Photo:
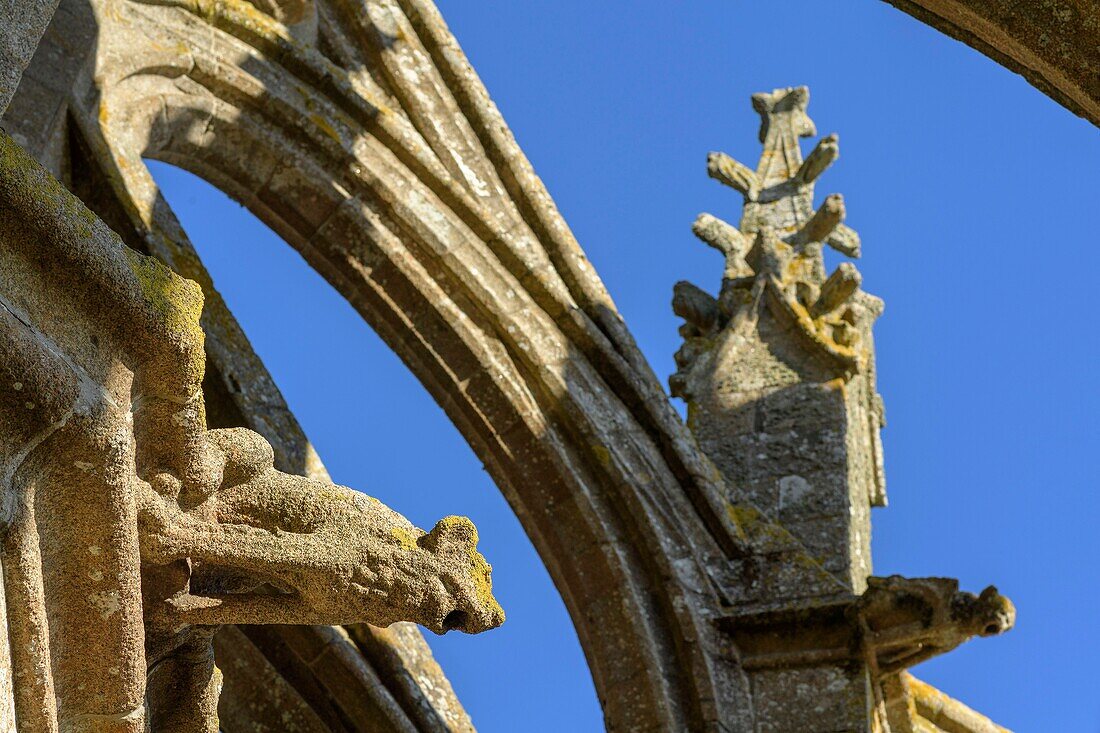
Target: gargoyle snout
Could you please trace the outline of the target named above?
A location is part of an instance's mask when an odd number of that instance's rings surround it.
[[[474,603],[464,604],[466,611],[462,608],[456,608],[445,615],[439,625],[438,633],[444,633],[455,630],[470,634],[475,634],[490,630],[501,625],[505,619],[503,609],[493,600],[489,607]]]
[[[996,635],[1006,632],[1014,626],[1016,615],[1014,604],[1006,597],[1000,594],[995,586],[988,586],[980,595],[978,601],[983,610],[984,624],[978,635],[985,637]]]
[[[465,517],[446,517],[418,541],[421,547],[433,553],[440,566],[440,575],[449,597],[441,606],[440,619],[429,628],[440,634],[453,630],[469,633],[478,633],[500,626],[505,618],[503,610],[492,594],[491,567],[477,550],[478,534],[472,522]]]

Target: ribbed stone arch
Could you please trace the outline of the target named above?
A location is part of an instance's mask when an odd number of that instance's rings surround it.
[[[1039,90],[1067,109],[1100,126],[1100,20],[1092,0],[1070,0],[1015,2],[1000,0],[885,0],[892,5],[941,32],[962,42],[1023,77]]]
[[[334,47],[363,48],[363,68],[348,74],[311,48],[288,40],[280,26],[241,2],[186,8],[143,5],[125,0],[93,4],[100,25],[94,83],[74,94],[72,113],[147,239],[171,238],[156,209],[163,206],[141,158],[154,157],[192,171],[238,199],[290,243],[358,310],[425,385],[473,447],[515,510],[563,595],[588,659],[610,730],[716,730],[742,727],[752,711],[737,668],[718,660],[728,646],[712,623],[722,607],[723,571],[744,548],[723,504],[719,478],[697,449],[618,318],[613,305],[438,17],[427,2],[373,3],[366,7],[321,9],[322,40]],[[371,34],[385,42],[369,48]],[[338,24],[344,16],[362,27]]]
[[[137,249],[155,254],[208,290],[204,322],[214,375],[209,403],[235,402],[241,420],[268,436],[284,469],[317,474],[324,471],[216,293],[144,166],[143,157],[159,158],[196,173],[237,198],[277,231],[365,317],[424,384],[481,457],[532,538],[564,598],[589,660],[610,730],[755,730],[768,716],[766,699],[755,713],[743,669],[761,662],[750,654],[753,633],[783,638],[782,621],[765,601],[777,585],[828,610],[851,608],[856,599],[784,530],[730,492],[682,425],[603,288],[429,0],[256,0],[253,6],[238,0],[64,0],[60,13],[78,37],[62,39],[45,68],[65,67],[71,78],[39,81],[54,107],[35,100],[44,125],[19,138],[64,179],[64,152],[80,148],[98,180],[69,176],[80,197]],[[448,690],[432,698],[424,682],[406,682],[422,640],[360,629],[354,644],[343,630],[318,627],[301,633],[354,675],[343,703],[358,707],[358,720],[333,728],[451,731],[471,729]],[[988,19],[955,3],[898,3],[903,9],[947,7],[939,26],[1013,67],[1069,108],[1094,118],[1095,84],[1057,77],[1072,63],[1029,70],[1032,50],[1015,37],[1000,45],[989,29],[1004,31],[1016,15]],[[1050,4],[1062,34],[1073,31],[1077,3]],[[324,699],[300,701],[299,712],[312,712],[323,731]],[[251,643],[231,628],[223,646]],[[87,59],[72,51],[87,39],[94,48]],[[378,685],[378,669],[387,664],[396,672]],[[1085,79],[1091,56],[1074,67]],[[231,684],[223,700],[242,702]]]

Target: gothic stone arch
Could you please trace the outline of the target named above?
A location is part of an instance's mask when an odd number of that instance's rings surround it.
[[[1089,0],[1061,0],[1054,2],[1011,2],[1004,0],[886,0],[891,4],[944,33],[963,42],[1025,78],[1038,89],[1074,113],[1100,126],[1100,28],[1100,21],[1094,3]]]
[[[711,218],[698,221],[695,233],[727,255],[726,283],[717,300],[684,284],[673,303],[686,322],[676,390],[700,407],[690,431],[679,419],[592,269],[433,5],[427,0],[244,3],[240,0],[62,0],[6,117],[5,165],[24,176],[5,179],[7,211],[52,218],[59,247],[86,205],[136,252],[153,256],[201,287],[207,364],[203,389],[210,427],[248,427],[267,439],[277,468],[323,481],[328,477],[213,285],[142,162],[155,157],[193,171],[234,196],[273,228],[345,297],[417,375],[485,463],[539,550],[566,602],[589,662],[610,731],[851,729],[856,730],[993,730],[992,723],[902,673],[906,666],[978,634],[998,633],[1011,624],[1011,606],[993,590],[975,598],[943,579],[866,579],[866,511],[885,497],[874,448],[881,417],[874,390],[870,323],[878,307],[849,264],[826,279],[819,260],[823,243],[857,256],[859,238],[842,224],[844,204],[835,196],[813,211],[813,181],[835,158],[835,138],[825,138],[804,162],[797,138],[812,133],[804,88],[754,95],[766,153],[756,171],[717,153],[709,173],[747,197],[740,229]],[[291,719],[295,730],[468,730],[472,727],[417,632],[409,626],[245,627],[224,629],[214,641],[220,664],[269,681],[269,696],[227,674],[220,707],[227,732]],[[745,409],[810,411],[847,426],[848,459],[865,477],[839,489],[844,512],[797,522],[775,517],[759,467],[745,467],[723,437],[736,434]],[[714,380],[716,364],[738,366],[743,345],[756,339],[794,369],[759,406]],[[140,730],[144,707],[115,708],[61,721],[74,730]],[[48,697],[69,706],[63,691],[27,696],[16,683],[17,717],[58,725]],[[147,669],[137,652],[118,672],[130,697],[145,694]],[[49,171],[80,198],[50,187],[63,212],[34,209],[35,187],[49,187]],[[791,695],[800,684],[839,690],[829,707]],[[214,730],[207,710],[161,730]],[[180,693],[169,673],[165,690],[150,676],[146,698]],[[820,531],[850,536],[824,558]],[[24,224],[10,215],[0,241],[13,242]],[[294,616],[301,623],[337,623],[337,614]],[[789,479],[780,489],[802,496],[810,484]],[[255,620],[287,619],[285,609],[266,609]],[[245,450],[223,440],[222,453]],[[114,234],[93,230],[104,245]]]

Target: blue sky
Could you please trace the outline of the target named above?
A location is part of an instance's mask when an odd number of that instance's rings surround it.
[[[525,2],[438,0],[440,8],[609,289],[659,376],[668,377],[678,339],[669,303],[672,283],[685,278],[714,292],[722,269],[717,255],[693,239],[689,225],[701,210],[736,222],[741,199],[705,176],[705,153],[718,148],[752,165],[760,152],[749,94],[800,83],[811,86],[810,112],[821,134],[840,133],[842,158],[818,183],[818,194],[844,193],[849,223],[862,234],[864,287],[887,301],[876,329],[879,377],[889,423],[884,435],[890,508],[874,512],[875,572],[958,577],[970,591],[994,583],[1018,604],[1017,628],[1002,638],[975,641],[916,670],[917,674],[1016,731],[1100,731],[1100,701],[1092,668],[1100,647],[1099,532],[1096,275],[1100,268],[1098,132],[995,63],[876,0],[836,3],[772,2]],[[481,732],[602,730],[601,716],[585,663],[563,605],[520,526],[468,447],[416,381],[348,306],[285,245],[237,205],[188,174],[154,163],[154,172],[232,307],[337,481],[376,495],[423,527],[452,512],[470,515],[478,525],[509,622],[491,634],[431,639],[434,649]]]

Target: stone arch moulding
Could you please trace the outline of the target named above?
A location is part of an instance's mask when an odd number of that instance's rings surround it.
[[[280,469],[324,478],[325,470],[221,299],[142,161],[153,157],[192,171],[233,196],[274,229],[344,296],[419,378],[475,450],[519,517],[560,590],[587,656],[609,731],[755,731],[768,716],[750,690],[750,666],[769,656],[754,645],[788,621],[766,602],[778,591],[802,613],[844,616],[914,588],[955,599],[951,584],[885,580],[862,606],[855,606],[860,591],[828,571],[792,535],[727,485],[678,417],[592,269],[430,0],[67,0],[63,0],[9,111],[12,135],[136,250],[156,256],[204,289],[203,327],[210,362],[203,388],[213,427],[249,426],[270,440]],[[406,624],[388,629],[323,627],[229,628],[219,637],[218,655],[279,687],[282,703],[312,722],[299,730],[465,731],[473,728],[419,634]],[[227,673],[222,713],[244,725],[268,712],[288,712]],[[808,91],[791,88],[758,98],[792,99],[779,112],[805,111]],[[828,653],[846,660],[856,647],[844,639]]]
[[[1096,125],[1100,125],[1100,15],[1093,0],[1057,0],[1053,2],[1011,2],[1004,0],[885,0],[892,5],[945,34],[964,43],[1018,74],[1057,103]]]
[[[100,213],[136,247],[156,254],[208,290],[207,330],[213,362],[231,395],[258,365],[238,365],[241,338],[152,181],[141,158],[157,158],[192,171],[238,199],[280,234],[356,308],[415,373],[471,444],[519,516],[562,593],[589,662],[610,731],[749,729],[753,711],[744,676],[729,658],[731,643],[715,622],[729,601],[745,598],[750,554],[803,558],[789,564],[805,588],[844,594],[844,587],[805,555],[800,545],[778,527],[738,525],[717,473],[695,445],[621,321],[611,301],[435,9],[423,0],[320,4],[288,17],[289,28],[240,0],[154,4],[123,0],[92,0],[95,43],[66,100],[67,119],[109,191]],[[272,438],[290,469],[324,471],[287,414],[281,425],[255,425],[275,397],[234,395],[237,409],[264,435],[289,430],[293,439]],[[77,15],[85,0],[64,0],[60,11]]]

